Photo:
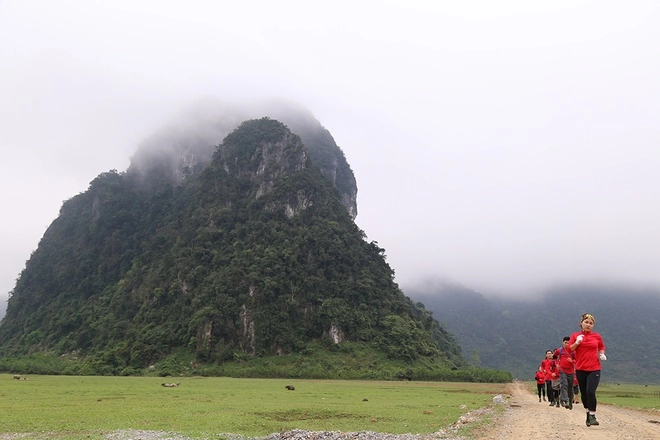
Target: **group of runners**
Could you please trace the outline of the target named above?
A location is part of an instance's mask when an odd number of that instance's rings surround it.
[[[586,412],[586,423],[587,427],[599,425],[596,415],[596,390],[600,382],[601,362],[606,360],[605,347],[601,335],[592,331],[595,324],[595,317],[589,313],[584,313],[580,320],[580,331],[574,333],[570,336],[565,336],[562,341],[562,346],[554,350],[547,350],[535,376],[538,392],[539,402],[546,401],[546,396],[550,406],[563,407],[572,411],[574,404],[581,402]]]

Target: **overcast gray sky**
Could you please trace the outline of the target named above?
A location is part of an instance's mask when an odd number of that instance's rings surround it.
[[[656,1],[446,1],[392,0],[278,1],[0,0],[0,145],[4,167],[0,175],[1,195],[0,299],[4,300],[64,200],[86,190],[90,181],[104,170],[125,170],[139,142],[195,100],[209,96],[222,99],[283,97],[295,101],[310,109],[341,146],[358,180],[358,225],[384,249],[402,287],[429,277],[444,277],[485,293],[531,293],[554,281],[607,280],[660,284],[660,3]]]

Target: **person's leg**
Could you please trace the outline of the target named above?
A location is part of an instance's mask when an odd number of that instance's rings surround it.
[[[595,413],[597,405],[596,390],[599,384],[600,378],[600,370],[589,372],[586,378],[586,388],[585,392],[587,400],[587,409],[591,412]]]
[[[537,382],[537,390],[539,401],[540,402],[541,402],[542,392],[544,385],[542,384],[538,384]]]
[[[560,373],[560,385],[561,403],[564,404],[568,404],[568,378],[567,374],[562,371]]]
[[[600,379],[600,370],[594,371],[581,371],[578,376],[578,380],[580,384],[580,389],[582,396],[582,401],[587,410],[586,423],[587,427],[600,425],[595,416],[597,403],[596,398],[596,392]],[[584,373],[584,380],[585,386],[583,387],[580,378]]]
[[[566,374],[566,378],[568,386],[567,388],[568,404],[568,408],[572,410],[574,398],[573,389],[574,373],[572,374]]]
[[[588,372],[577,369],[575,373],[578,381],[579,392],[581,401],[585,410],[588,410],[587,400],[585,400],[586,390],[586,380]]]
[[[554,405],[553,396],[552,383],[550,380],[546,380],[546,393],[548,400],[550,403],[550,405]]]

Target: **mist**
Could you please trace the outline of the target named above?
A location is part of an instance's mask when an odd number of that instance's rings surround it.
[[[304,1],[192,2],[117,1],[106,4],[77,0],[56,2],[11,0],[0,3],[0,145],[5,165],[1,178],[0,316],[4,302],[48,225],[57,217],[62,202],[86,190],[91,180],[104,171],[127,169],[138,145],[195,103],[208,98],[231,101],[284,98],[307,107],[336,140],[352,168],[358,182],[358,226],[382,247],[402,287],[437,278],[451,280],[482,293],[527,296],[557,282],[601,281],[660,286],[660,178],[657,169],[660,162],[660,52],[660,5],[650,0],[624,4],[612,1],[505,2],[341,1],[320,5]]]

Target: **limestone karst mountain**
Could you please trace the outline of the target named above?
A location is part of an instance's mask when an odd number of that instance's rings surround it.
[[[356,190],[351,170],[327,131],[312,121],[311,128],[299,121],[300,136],[277,119],[261,118],[243,121],[210,153],[205,150],[211,136],[203,133],[193,142],[194,127],[168,138],[163,131],[140,147],[127,172],[105,172],[92,181],[88,189],[65,202],[23,270],[9,300],[7,313],[0,325],[0,352],[11,355],[40,352],[91,356],[105,373],[114,374],[142,368],[181,349],[192,354],[197,362],[222,362],[236,357],[302,353],[311,342],[339,345],[347,341],[367,344],[390,358],[410,362],[433,358],[449,369],[466,365],[454,339],[423,307],[407,298],[394,282],[393,273],[377,243],[368,241],[353,221]],[[155,143],[166,144],[161,152],[155,148]]]

